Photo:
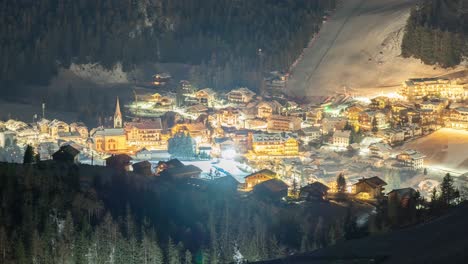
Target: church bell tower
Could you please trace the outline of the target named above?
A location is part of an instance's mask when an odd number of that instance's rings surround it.
[[[122,115],[120,109],[119,98],[117,97],[116,103],[116,107],[114,117],[114,128],[122,128],[123,124],[122,119]]]

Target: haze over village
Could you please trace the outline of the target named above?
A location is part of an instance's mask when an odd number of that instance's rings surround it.
[[[467,256],[460,245],[466,242],[466,231],[468,187],[468,3],[464,0],[411,1],[401,0],[325,0],[279,3],[238,1],[140,0],[108,2],[83,0],[81,4],[50,0],[39,0],[44,4],[26,4],[23,19],[1,18],[11,26],[2,28],[2,35],[14,34],[14,41],[0,43],[0,54],[5,58],[0,70],[0,86],[5,95],[0,96],[0,193],[4,193],[0,215],[0,263],[267,263],[410,263],[413,254],[417,263],[463,263]],[[24,7],[3,3],[12,15]],[[425,242],[410,250],[411,240]],[[49,14],[44,22],[37,14]],[[33,26],[36,18],[44,28]],[[21,38],[20,26],[27,25]]]

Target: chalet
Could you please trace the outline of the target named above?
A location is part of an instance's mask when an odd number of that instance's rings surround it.
[[[238,126],[241,122],[241,115],[239,110],[234,108],[228,107],[230,108],[220,109],[216,114],[216,120],[218,124],[218,125],[231,127]]]
[[[365,131],[369,131],[373,129],[374,122],[376,123],[377,129],[384,129],[388,127],[387,116],[382,111],[378,111],[368,110],[360,113],[358,119],[359,128]]]
[[[256,185],[253,190],[254,195],[255,195],[264,199],[273,200],[279,200],[284,197],[288,196],[288,185],[282,181],[278,179],[271,179],[262,182]]]
[[[228,101],[234,103],[247,103],[251,101],[254,98],[255,94],[255,93],[247,88],[243,87],[239,88],[238,88],[231,91],[226,94]]]
[[[84,123],[80,122],[75,122],[70,124],[70,132],[78,132],[82,139],[87,139],[89,136],[89,132],[87,127]]]
[[[275,114],[279,114],[281,110],[281,104],[276,101],[272,100],[274,101],[263,101],[258,103],[256,107],[257,111],[257,117],[260,118],[267,118]]]
[[[321,138],[322,133],[322,129],[319,127],[313,126],[311,127],[303,128],[302,130],[304,134],[303,138],[304,142],[317,141]]]
[[[299,117],[292,116],[272,115],[268,118],[267,129],[270,132],[278,132],[295,131],[300,130],[302,121]]]
[[[322,119],[322,132],[323,134],[327,134],[332,133],[337,130],[342,130],[345,128],[347,121],[345,118],[337,117],[327,117]]]
[[[375,157],[382,159],[386,159],[390,156],[392,149],[388,144],[380,142],[370,144],[368,148],[370,152],[370,156]]]
[[[386,141],[388,144],[393,145],[397,144],[404,141],[405,139],[405,133],[403,130],[399,129],[390,128],[378,132]]]
[[[202,142],[208,142],[209,140],[209,131],[205,124],[200,122],[195,122],[193,123],[182,123],[174,125],[172,129],[172,135],[174,135],[178,133],[183,133],[181,132],[188,134],[199,143]]]
[[[396,156],[397,160],[398,161],[400,166],[404,168],[408,168],[412,170],[415,170],[423,168],[425,155],[415,150],[409,149],[404,151]]]
[[[312,124],[319,124],[321,121],[323,117],[323,108],[319,107],[312,107],[305,113],[306,121]]]
[[[252,190],[256,185],[262,182],[273,179],[277,177],[276,173],[272,171],[267,169],[264,169],[257,172],[251,174],[244,177],[245,180],[244,187],[245,190],[248,191]]]
[[[215,99],[216,93],[216,92],[209,88],[205,88],[205,89],[200,90],[195,93],[195,97],[198,103],[207,106],[212,106]]]
[[[200,175],[202,171],[201,169],[193,165],[184,165],[182,166],[170,167],[161,172],[159,176],[170,179],[181,179],[196,178],[200,178]]]
[[[452,109],[447,113],[447,117],[445,122],[445,126],[451,128],[468,130],[468,107],[457,107],[459,108]]]
[[[330,188],[320,182],[316,181],[315,183],[309,184],[305,186],[300,189],[299,197],[304,200],[311,201],[318,201],[325,200],[327,196],[327,193]]]
[[[345,148],[349,146],[350,142],[350,139],[351,131],[337,131],[333,133],[332,141],[334,146],[339,147]]]
[[[357,105],[353,105],[346,109],[346,115],[348,119],[349,124],[352,125],[357,125],[359,120],[359,116],[362,111],[364,111],[365,108],[363,106]]]
[[[48,124],[48,130],[49,135],[53,138],[55,138],[57,137],[59,132],[69,132],[70,130],[70,128],[68,124],[62,121],[55,119]]]
[[[414,206],[415,206],[415,200],[417,192],[412,188],[404,188],[400,189],[395,189],[391,191],[387,194],[388,198],[389,207],[393,205],[403,208],[408,208]],[[397,204],[392,204],[395,203]]]
[[[146,176],[150,176],[153,174],[152,171],[152,166],[150,162],[148,161],[140,161],[142,162],[135,163],[132,165],[134,173],[140,174]]]
[[[125,154],[116,154],[118,155],[113,155],[105,159],[106,165],[106,167],[109,167],[114,169],[118,171],[129,171],[130,165],[131,165],[130,162],[132,159],[131,157]]]
[[[384,186],[388,184],[387,183],[375,175],[374,177],[368,178],[363,178],[358,180],[358,182],[353,185],[354,192],[357,198],[362,199],[379,199],[383,198],[383,196]]]
[[[65,145],[61,147],[60,148],[60,149],[52,155],[54,161],[61,162],[77,163],[80,151],[73,147],[69,145]]]
[[[192,114],[196,115],[200,115],[205,113],[209,110],[208,107],[202,104],[197,104],[187,107],[186,112]]]

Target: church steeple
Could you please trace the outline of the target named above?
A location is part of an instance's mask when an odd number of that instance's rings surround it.
[[[117,97],[116,103],[116,107],[114,117],[114,128],[122,128],[122,115],[120,109],[119,98]]]

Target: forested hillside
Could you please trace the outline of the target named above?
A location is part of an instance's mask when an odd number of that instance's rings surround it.
[[[120,61],[127,70],[140,63],[147,62],[174,62],[198,65],[192,72],[193,81],[202,85],[222,88],[239,84],[254,84],[259,60],[257,54],[259,48],[263,49],[265,69],[286,69],[299,54],[314,32],[318,30],[325,10],[334,8],[335,0],[255,0],[202,0],[81,0],[77,1],[57,0],[20,0],[16,1],[0,0],[0,79],[3,84],[46,84],[57,71],[58,67],[67,67],[73,62],[79,63],[98,62],[109,67]]]
[[[289,205],[267,202],[255,197],[241,197],[235,190],[230,191],[220,186],[201,188],[181,182],[164,181],[158,177],[145,177],[131,173],[123,174],[103,167],[42,162],[34,165],[0,163],[0,263],[120,263],[124,264],[157,263],[232,263],[234,255],[241,256],[250,261],[280,257],[292,252],[306,251],[332,244],[336,241],[351,236],[356,228],[352,223],[352,219],[346,208],[330,203],[316,203],[309,205]]]
[[[407,24],[402,44],[402,55],[405,57],[413,57],[421,59],[425,64],[439,64],[444,67],[451,67],[459,64],[464,56],[468,56],[468,1],[464,0],[423,0],[417,7],[413,9]]]

